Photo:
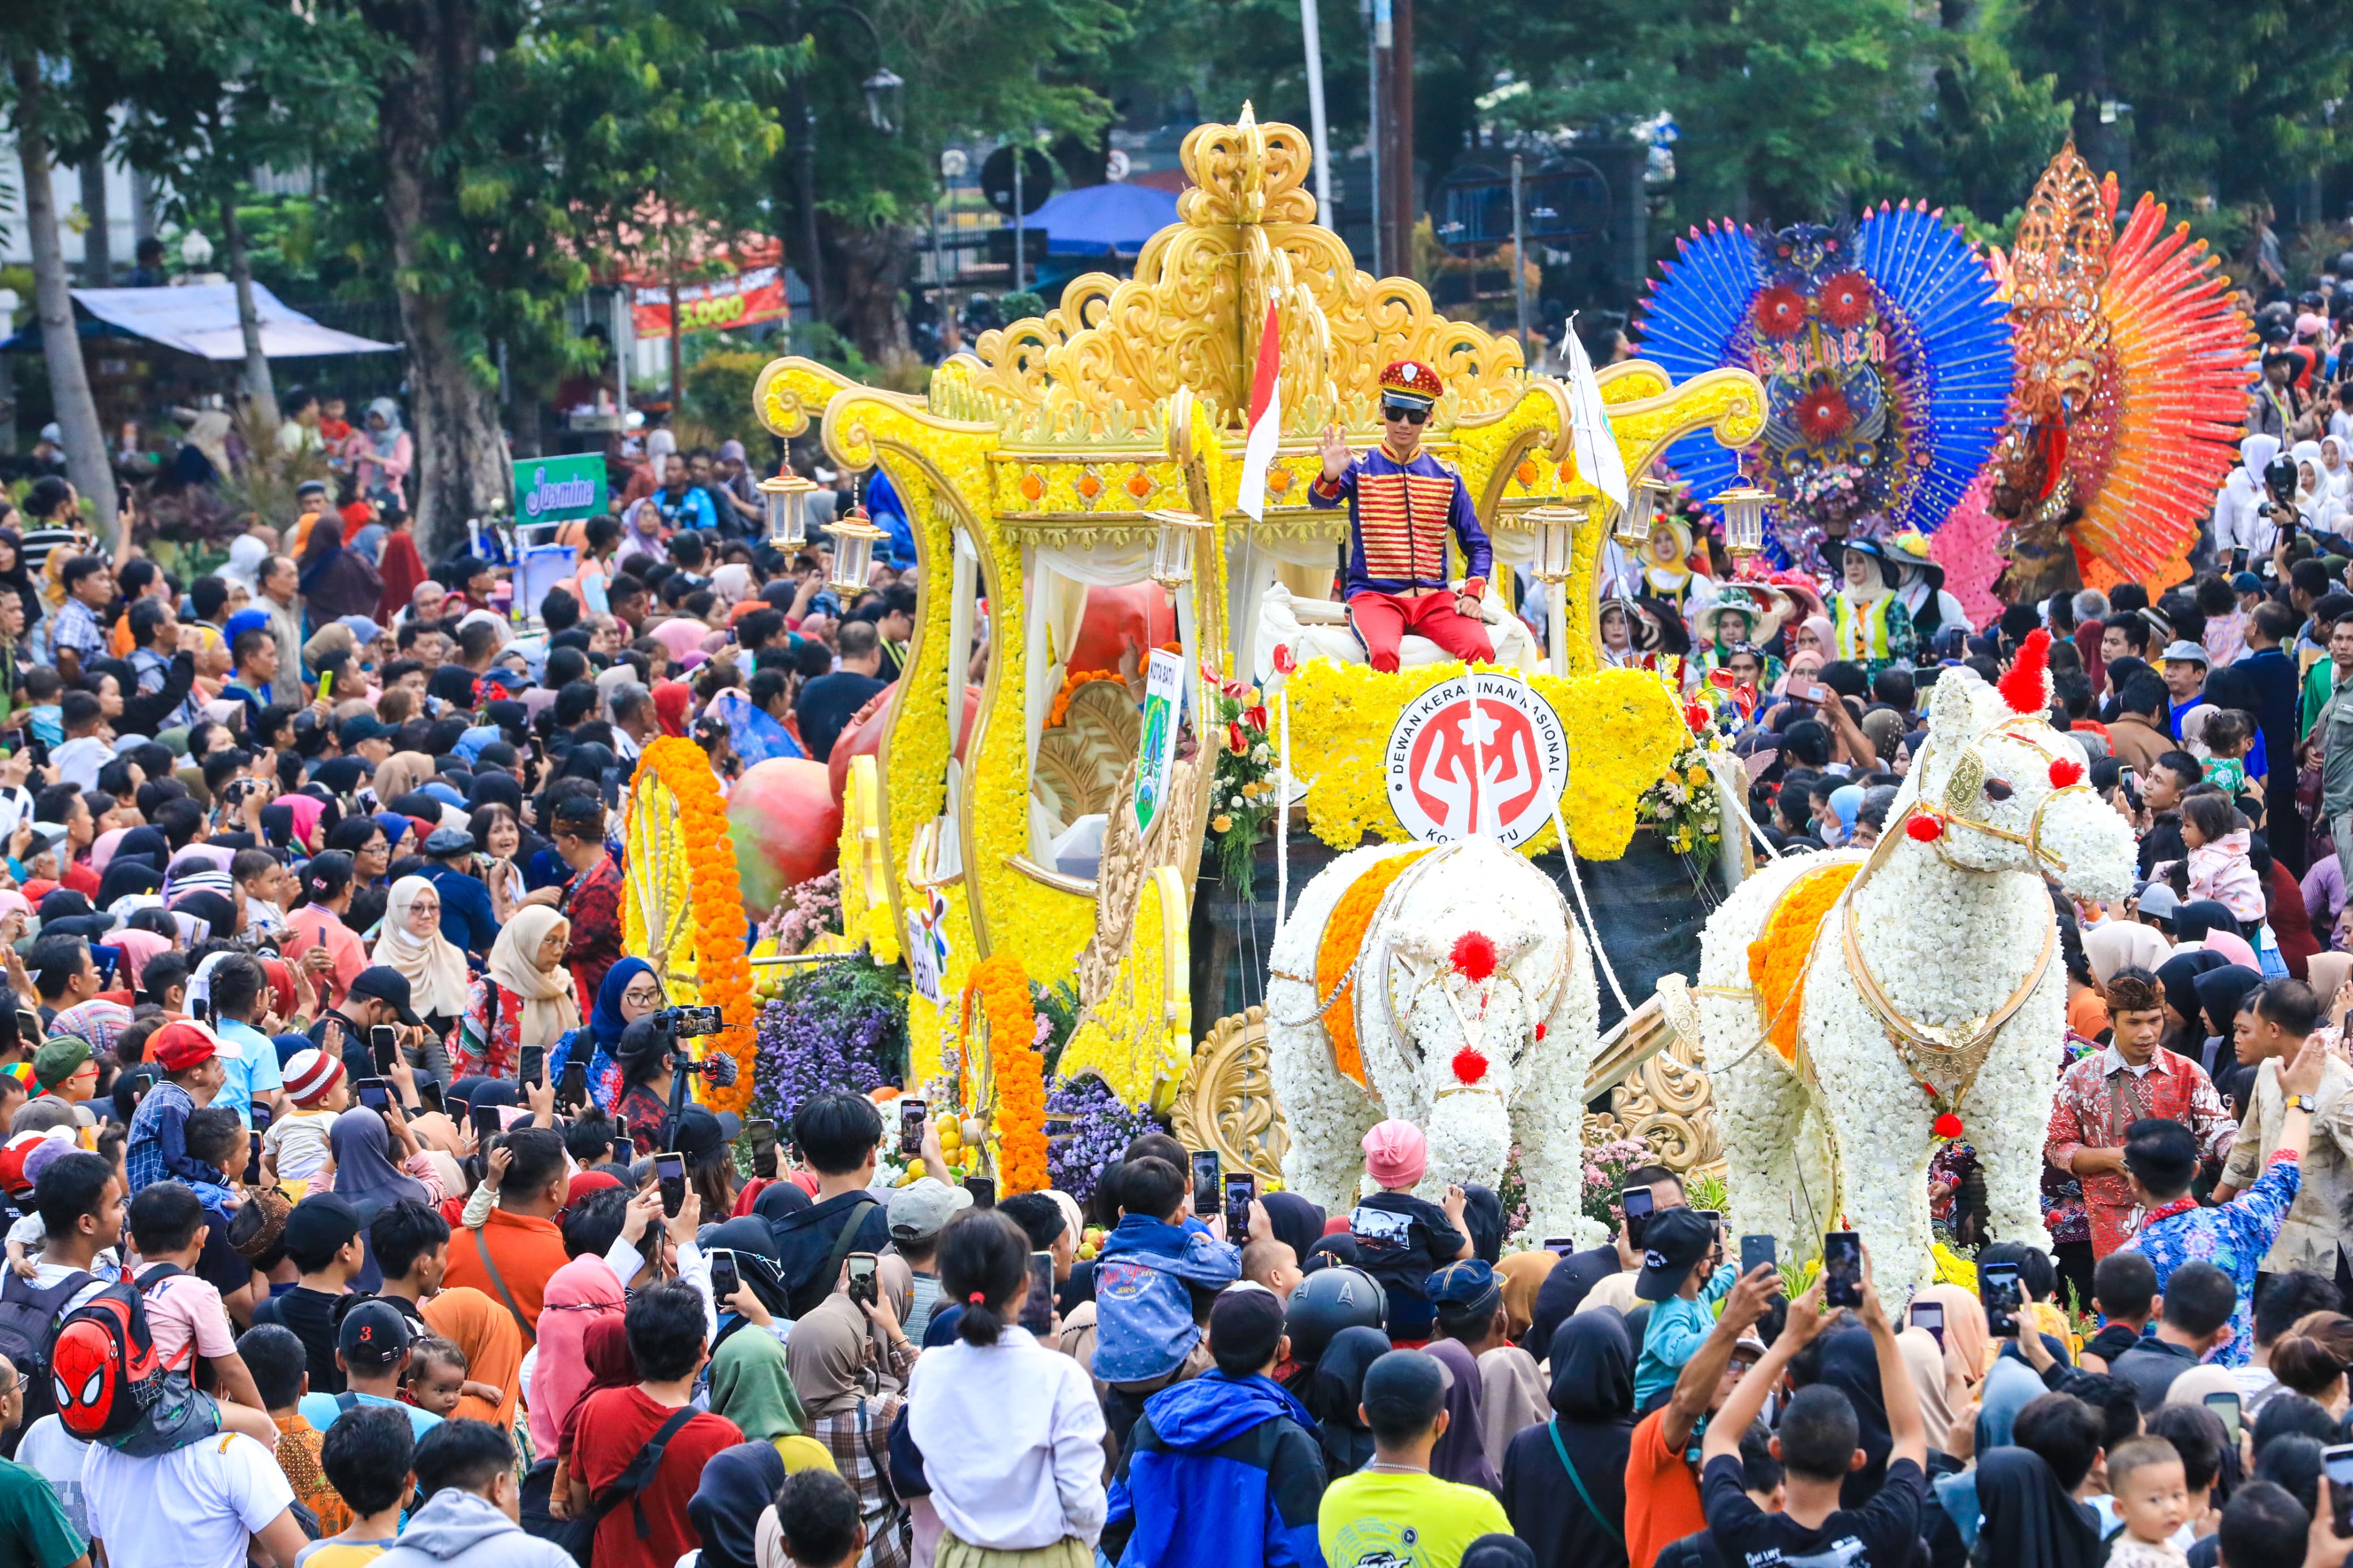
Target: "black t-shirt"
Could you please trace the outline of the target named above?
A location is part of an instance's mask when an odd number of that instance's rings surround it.
[[[2103,1327],[2084,1347],[2084,1353],[2095,1355],[2112,1366],[2118,1357],[2139,1343],[2142,1338],[2140,1331],[2124,1324],[2112,1322]]]
[[[886,685],[875,677],[839,669],[809,681],[794,703],[802,740],[815,761],[826,762],[839,733],[865,703]]]
[[[232,1215],[208,1207],[205,1213],[208,1234],[192,1273],[227,1296],[245,1289],[253,1281],[254,1270],[251,1264],[230,1244],[228,1237]]]
[[[1389,1299],[1389,1331],[1396,1338],[1411,1339],[1426,1335],[1431,1317],[1427,1300],[1427,1276],[1456,1258],[1466,1239],[1439,1205],[1404,1192],[1380,1192],[1364,1199],[1350,1215],[1350,1231],[1358,1245],[1361,1268],[1382,1285]]]
[[[341,1394],[345,1388],[344,1376],[337,1363],[337,1307],[343,1298],[299,1286],[258,1306],[254,1315],[256,1323],[275,1322],[292,1331],[304,1344],[311,1393]]]
[[[1703,1500],[1711,1535],[1728,1568],[1908,1568],[1918,1551],[1918,1534],[1926,1482],[1920,1464],[1907,1458],[1891,1462],[1878,1493],[1860,1508],[1835,1510],[1819,1529],[1808,1530],[1786,1513],[1766,1513],[1745,1493],[1743,1466],[1736,1456],[1722,1455],[1708,1462],[1703,1474]]]

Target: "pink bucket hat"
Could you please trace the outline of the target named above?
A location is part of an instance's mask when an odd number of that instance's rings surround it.
[[[1411,1122],[1391,1119],[1377,1124],[1362,1139],[1366,1171],[1384,1190],[1413,1186],[1421,1179],[1427,1166],[1428,1150],[1425,1135]]]

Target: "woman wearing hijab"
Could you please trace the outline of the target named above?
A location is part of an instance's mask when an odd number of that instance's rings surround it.
[[[721,1224],[708,1234],[703,1249],[726,1248],[735,1253],[739,1276],[767,1315],[768,1336],[781,1342],[789,1326],[789,1291],[782,1269],[781,1259],[765,1220],[749,1212]],[[712,1348],[714,1355],[745,1326],[754,1321],[720,1302],[721,1329]],[[803,1429],[796,1406],[795,1432]],[[751,1427],[739,1421],[738,1426],[750,1434]]]
[[[299,584],[311,626],[328,628],[341,616],[371,615],[381,606],[385,584],[375,567],[344,545],[340,526],[312,526],[298,563]],[[342,631],[344,642],[352,639],[347,628],[332,627]]]
[[[393,1138],[385,1113],[356,1106],[338,1115],[330,1131],[330,1147],[335,1163],[332,1191],[353,1205],[373,1204],[384,1208],[402,1200],[435,1205],[449,1194],[429,1189],[427,1184],[393,1163],[389,1153]],[[361,1273],[353,1279],[353,1289],[364,1295],[380,1290],[384,1279],[370,1248],[364,1254]],[[415,1153],[414,1150],[404,1146],[404,1156]]]
[[[1623,1534],[1625,1479],[1634,1424],[1632,1386],[1634,1357],[1622,1319],[1614,1311],[1599,1310],[1571,1316],[1555,1331],[1549,1348],[1551,1421],[1519,1432],[1509,1443],[1502,1468],[1501,1500],[1518,1537],[1535,1547],[1538,1568],[1620,1568],[1628,1562]]]
[[[2084,931],[2083,942],[2094,982],[2103,988],[2117,969],[2137,966],[2155,972],[2170,956],[2171,947],[2156,929],[2133,921],[2113,920]]]
[[[2193,1048],[2183,1053],[2197,1061],[2219,1088],[2240,1064],[2234,1036],[2239,1016],[2249,996],[2264,984],[2259,972],[2240,964],[2226,964],[2200,973],[2191,983],[2200,1006],[2188,1037]]]
[[[543,1457],[555,1453],[565,1421],[588,1391],[592,1378],[586,1361],[586,1339],[590,1328],[599,1321],[622,1322],[626,1299],[612,1268],[600,1257],[584,1256],[575,1258],[548,1279],[537,1331],[537,1348],[528,1412],[533,1451]]]
[[[1972,1560],[2008,1568],[2097,1568],[2107,1557],[2096,1514],[2088,1505],[2073,1500],[2070,1489],[2042,1457],[2025,1448],[2004,1446],[1980,1454],[1974,1474],[1978,1518]]]
[[[695,1492],[687,1504],[688,1519],[702,1544],[696,1568],[759,1568],[758,1541],[763,1516],[773,1520],[773,1500],[788,1470],[775,1447],[755,1440],[722,1450],[706,1460]]]
[[[711,1360],[710,1411],[733,1422],[749,1440],[770,1447],[787,1470],[835,1467],[828,1449],[805,1434],[808,1421],[789,1371],[785,1348],[771,1331],[746,1331],[730,1335]]]
[[[1917,1394],[1930,1449],[1946,1448],[1953,1418],[1952,1384],[1937,1339],[1923,1327],[1907,1327],[1896,1336],[1898,1349]]]
[[[415,791],[437,773],[438,765],[433,757],[419,752],[407,751],[396,752],[377,765],[374,778],[374,786],[378,801],[386,805]]]
[[[467,1382],[499,1389],[501,1397],[495,1405],[469,1394],[461,1394],[454,1416],[488,1421],[503,1432],[512,1430],[519,1402],[522,1362],[526,1349],[516,1320],[495,1299],[471,1287],[452,1287],[426,1299],[420,1310],[426,1322],[436,1334],[457,1344],[467,1355]]]
[[[586,1047],[592,1050],[586,1068],[589,1094],[598,1107],[609,1112],[625,1089],[617,1054],[622,1036],[628,1025],[663,1006],[662,990],[649,962],[630,955],[616,962],[598,986],[586,1034],[550,1052],[547,1068],[551,1075],[559,1077],[574,1054]]]
[[[1317,1420],[1316,1433],[1324,1461],[1327,1483],[1357,1471],[1374,1458],[1375,1443],[1360,1412],[1364,1377],[1371,1363],[1392,1348],[1385,1332],[1373,1327],[1353,1326],[1335,1333],[1316,1363],[1302,1400]]]
[[[463,1025],[449,1055],[454,1071],[505,1078],[514,1075],[522,1045],[552,1048],[580,1025],[573,982],[562,961],[571,929],[566,918],[545,905],[529,905],[520,910],[501,927],[489,956],[486,973],[471,979]]]
[[[1462,1227],[1472,1242],[1472,1257],[1493,1265],[1499,1259],[1504,1234],[1505,1215],[1500,1197],[1493,1189],[1474,1184],[1465,1186]]]
[[[1823,1335],[1820,1381],[1842,1392],[1854,1410],[1859,1428],[1857,1445],[1865,1456],[1862,1468],[1850,1471],[1841,1487],[1841,1508],[1859,1508],[1877,1491],[1883,1478],[1893,1443],[1880,1380],[1873,1336],[1858,1326]]]
[[[1322,1208],[1309,1200],[1292,1193],[1267,1193],[1261,1197],[1275,1238],[1292,1247],[1295,1262],[1303,1262],[1315,1241],[1322,1234],[1325,1217]]]
[[[0,528],[0,589],[15,589],[23,603],[26,622],[25,634],[28,637],[44,614],[40,593],[23,558],[21,532],[15,528]]]
[[[609,1390],[633,1388],[639,1379],[628,1344],[623,1310],[596,1316],[586,1324],[581,1343],[581,1363],[587,1378],[560,1418],[554,1451],[557,1461],[551,1488],[551,1511],[561,1517],[572,1516],[571,1498],[577,1489],[568,1475],[582,1416],[592,1396]],[[534,1383],[544,1374],[549,1357],[544,1342],[534,1363]],[[575,1262],[594,1262],[602,1268],[602,1259],[578,1259]],[[607,1281],[613,1278],[610,1268],[605,1269]],[[562,1278],[562,1269],[550,1280]]]
[[[1483,1385],[1477,1362],[1458,1340],[1434,1340],[1423,1347],[1422,1352],[1440,1362],[1450,1376],[1444,1404],[1449,1417],[1447,1429],[1439,1438],[1430,1457],[1430,1474],[1437,1479],[1482,1488],[1493,1494],[1500,1489],[1500,1480],[1487,1457],[1481,1412]]]
[[[859,1455],[883,1444],[904,1400],[896,1393],[870,1396],[864,1384],[871,1337],[868,1323],[846,1294],[835,1293],[795,1323],[786,1347],[787,1367],[809,1419],[807,1435],[838,1455]],[[903,1563],[910,1525],[907,1510],[890,1488],[886,1466],[862,1463],[843,1478],[856,1489],[870,1544],[863,1563]]]
[[[2196,979],[2209,971],[2225,967],[2229,961],[2220,952],[2198,950],[2169,957],[2155,973],[2165,1001],[2165,1047],[2194,1059],[2199,1056],[2203,1037],[2202,1008],[2196,988]]]
[[[412,1007],[435,1036],[446,1036],[450,1026],[468,1012],[470,984],[464,955],[440,933],[438,892],[433,883],[419,876],[403,877],[392,889],[380,934],[371,956],[371,963],[396,968],[410,984]]]
[[[357,493],[380,506],[406,509],[405,480],[414,463],[414,443],[402,426],[398,405],[391,397],[377,397],[369,403],[362,428],[354,431],[343,446],[342,456],[350,463]]]
[[[1561,1260],[1561,1256],[1546,1247],[1504,1256],[1495,1266],[1507,1320],[1506,1335],[1515,1343],[1527,1344],[1537,1297],[1545,1281]]]

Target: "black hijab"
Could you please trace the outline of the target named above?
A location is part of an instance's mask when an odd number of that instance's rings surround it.
[[[1322,1234],[1326,1216],[1322,1207],[1293,1193],[1266,1193],[1261,1198],[1277,1239],[1292,1247],[1296,1259],[1303,1264]]]
[[[1623,1568],[1628,1559],[1622,1540],[1610,1532],[1626,1513],[1625,1479],[1634,1424],[1633,1342],[1617,1310],[1599,1310],[1574,1315],[1559,1324],[1548,1342],[1552,1379],[1549,1395],[1556,1419],[1523,1429],[1508,1447],[1503,1467],[1501,1500],[1518,1531],[1534,1545],[1538,1568]],[[1592,1499],[1589,1506],[1562,1465],[1564,1454]]]
[[[1322,1237],[1311,1244],[1309,1252],[1300,1259],[1303,1274],[1337,1264],[1361,1265],[1361,1250],[1353,1234],[1343,1232]]]
[[[702,1542],[702,1568],[757,1568],[756,1540],[759,1521],[786,1479],[785,1464],[772,1443],[755,1440],[721,1450],[705,1461],[697,1488],[687,1505],[690,1521]]]
[[[2229,960],[2220,952],[2200,950],[2171,956],[2156,972],[2167,1004],[2196,1027],[2201,1007],[2195,983],[2200,974],[2229,965]]]
[[[111,860],[100,882],[97,902],[100,910],[110,909],[116,900],[128,896],[158,892],[162,884],[162,875],[143,858],[124,858],[120,853]]]
[[[2003,1447],[1979,1456],[1975,1483],[1980,1515],[1975,1559],[2007,1568],[2094,1568],[2106,1558],[2095,1514],[2089,1507],[2072,1499],[2042,1458],[2021,1447]]]
[[[1557,1326],[1573,1317],[1594,1286],[1623,1270],[1615,1245],[1606,1244],[1564,1257],[1541,1283],[1531,1313],[1531,1324],[1525,1343],[1531,1347],[1549,1346]]]
[[[2235,1020],[2247,996],[2263,984],[2260,973],[2242,964],[2226,964],[2197,975],[2192,984],[2205,1017],[2206,1037],[2198,1041],[2194,1058],[2218,1085],[2238,1064],[2234,1037]]]
[[[446,663],[433,672],[427,685],[427,694],[459,709],[470,711],[474,708],[476,678],[471,671],[459,665]]]
[[[16,528],[0,528],[0,542],[8,544],[14,553],[14,565],[0,575],[0,585],[16,589],[22,599],[27,632],[44,617],[45,607],[24,557],[21,533]]]
[[[1841,1486],[1841,1508],[1859,1508],[1877,1492],[1883,1479],[1893,1441],[1879,1376],[1877,1353],[1873,1335],[1858,1326],[1827,1335],[1822,1342],[1820,1383],[1844,1393],[1854,1411],[1859,1424],[1858,1445],[1865,1453],[1865,1466],[1849,1473]]]
[[[1505,1224],[1504,1210],[1499,1195],[1492,1189],[1482,1185],[1465,1185],[1464,1227],[1472,1244],[1474,1257],[1492,1265],[1499,1261]]]
[[[1358,1471],[1374,1458],[1375,1443],[1360,1415],[1364,1377],[1371,1363],[1392,1348],[1386,1333],[1375,1328],[1358,1325],[1341,1330],[1327,1345],[1310,1379],[1303,1401],[1316,1419],[1318,1438],[1324,1458],[1327,1482]]]
[[[145,858],[160,868],[166,864],[171,853],[168,841],[161,830],[150,826],[142,826],[130,829],[118,844],[114,859],[119,860],[125,857]]]
[[[754,1215],[732,1218],[714,1228],[703,1248],[724,1247],[734,1252],[739,1275],[771,1313],[779,1318],[789,1317],[789,1290],[783,1276],[781,1261],[766,1220]],[[727,1331],[742,1325],[741,1319]]]

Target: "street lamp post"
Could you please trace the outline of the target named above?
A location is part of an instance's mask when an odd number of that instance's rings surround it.
[[[789,77],[786,119],[795,132],[795,195],[800,215],[801,260],[813,319],[822,321],[826,314],[824,280],[817,219],[816,112],[807,89],[803,72]],[[883,48],[879,28],[871,17],[851,5],[829,4],[811,7],[805,13],[809,22],[827,15],[843,16],[862,26],[869,37],[879,67],[861,85],[871,123],[884,135],[897,134],[902,79],[882,64]],[[746,9],[738,14],[759,20],[775,31],[786,46],[798,41],[805,16],[799,0],[783,0],[778,16]]]

